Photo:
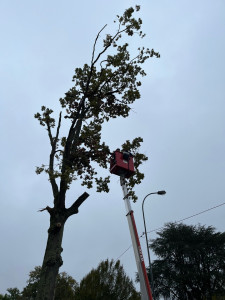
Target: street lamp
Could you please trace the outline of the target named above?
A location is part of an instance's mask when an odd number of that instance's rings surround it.
[[[150,275],[152,286],[152,290],[154,299],[156,299],[155,296],[154,286],[153,275],[151,263],[150,254],[148,244],[147,232],[146,227],[144,211],[144,202],[147,197],[153,194],[164,195],[166,194],[166,191],[162,190],[162,191],[155,192],[147,194],[143,200],[142,205],[142,209],[144,225],[145,233],[146,242],[148,257],[149,265]]]

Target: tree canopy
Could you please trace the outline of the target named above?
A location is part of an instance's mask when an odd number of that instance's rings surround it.
[[[152,267],[154,278],[155,293],[159,296],[169,296],[173,299],[179,299],[183,300],[196,299],[200,300],[203,299],[220,299],[219,297],[225,297],[225,232],[216,232],[215,228],[198,225],[197,226],[173,223],[169,223],[161,231],[157,233],[159,236],[151,242],[151,247],[158,258],[153,262]]]
[[[8,288],[7,290],[7,294],[3,295],[0,294],[0,300],[22,300],[22,296],[18,288]]]
[[[111,300],[140,300],[140,294],[136,291],[132,281],[126,274],[123,267],[120,263],[120,261],[115,262],[112,260],[105,260],[100,263],[96,269],[92,269],[79,283],[72,277],[65,272],[58,273],[55,292],[55,300],[100,300],[104,299]],[[4,296],[0,294],[0,300],[24,300],[37,299],[38,285],[41,274],[41,267],[37,265],[29,274],[26,287],[20,292],[18,288],[9,288]]]
[[[92,270],[81,280],[80,285],[76,292],[77,300],[99,300],[103,299],[112,300],[140,300],[140,296],[135,289],[132,280],[126,275],[122,265],[121,266],[120,261],[112,261],[106,260],[101,262],[97,268]]]
[[[20,292],[18,288],[9,288],[8,287],[7,292],[4,296],[0,294],[0,300],[26,300],[35,299],[37,298],[38,284],[40,280],[41,272],[41,267],[37,265],[29,274],[29,279],[27,280],[27,284],[25,288]],[[75,296],[75,292],[78,286],[78,284],[75,279],[74,279],[69,275],[65,272],[62,272],[58,274],[55,292],[55,300],[76,300]]]
[[[83,64],[85,66],[76,68],[73,78],[73,86],[60,101],[63,112],[59,113],[58,123],[53,116],[53,110],[44,106],[41,107],[41,112],[35,114],[41,125],[46,127],[51,145],[51,151],[49,164],[37,167],[36,172],[39,174],[44,171],[49,175],[49,179],[51,183],[54,196],[56,198],[59,192],[59,188],[56,182],[56,178],[60,178],[60,193],[63,194],[69,187],[73,180],[81,179],[81,184],[88,188],[92,188],[95,182],[98,192],[109,192],[109,176],[103,178],[97,174],[95,165],[99,165],[100,167],[107,168],[111,151],[106,142],[101,140],[101,132],[103,123],[108,121],[113,118],[121,117],[127,118],[131,110],[131,104],[136,100],[140,98],[140,93],[139,88],[141,84],[140,78],[146,75],[141,65],[150,57],[160,57],[159,53],[144,47],[138,47],[136,54],[132,56],[129,49],[129,45],[124,39],[124,35],[131,37],[135,35],[142,38],[146,35],[141,31],[142,19],[134,17],[134,14],[140,10],[140,6],[134,7],[126,9],[122,16],[117,15],[115,22],[116,29],[113,34],[106,34],[100,51],[96,54],[96,48],[99,41],[100,34],[105,30],[106,25],[100,30],[96,37],[92,51],[90,64]],[[131,151],[135,156],[135,162],[136,174],[128,180],[128,187],[130,191],[130,195],[136,200],[135,192],[131,190],[135,184],[139,184],[145,175],[139,171],[139,167],[142,162],[148,158],[145,155],[137,152],[143,139],[139,137],[131,141],[126,141],[121,147],[122,150]],[[60,132],[62,120],[62,114],[69,123],[68,136],[60,136]],[[56,127],[55,134],[51,131]],[[114,146],[118,149],[118,144]]]

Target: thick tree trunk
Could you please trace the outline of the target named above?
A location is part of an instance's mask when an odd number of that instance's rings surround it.
[[[50,216],[50,226],[48,232],[48,237],[46,249],[41,272],[40,280],[38,289],[37,300],[54,300],[54,294],[56,281],[60,266],[63,264],[61,253],[63,251],[62,246],[62,242],[64,227],[66,220],[65,214],[61,212],[61,213],[56,214],[53,212]]]
[[[63,251],[62,247],[62,243],[64,227],[66,220],[71,216],[78,213],[80,205],[89,197],[88,193],[84,192],[81,196],[78,197],[76,201],[72,204],[70,208],[65,208],[65,192],[61,197],[57,199],[59,201],[54,201],[54,208],[47,207],[39,211],[47,210],[50,215],[50,226],[48,232],[48,237],[46,249],[41,272],[37,295],[37,300],[54,300],[54,297],[56,281],[60,266],[63,264],[61,253]]]

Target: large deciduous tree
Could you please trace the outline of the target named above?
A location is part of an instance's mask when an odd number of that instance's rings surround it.
[[[116,300],[140,300],[140,295],[135,289],[132,280],[126,275],[124,270],[119,261],[114,262],[113,260],[106,260],[102,261],[96,269],[92,269],[81,281],[79,286],[76,291],[76,300],[97,300],[101,299]]]
[[[42,106],[41,112],[34,115],[47,130],[51,147],[49,164],[37,167],[36,171],[39,175],[42,171],[47,172],[52,189],[54,201],[54,207],[47,206],[44,210],[50,214],[50,226],[48,230],[48,239],[41,272],[38,294],[38,300],[53,299],[56,280],[59,269],[63,262],[61,256],[64,225],[67,219],[71,216],[78,213],[78,208],[89,196],[86,191],[67,209],[65,203],[67,191],[74,180],[80,179],[82,185],[91,188],[95,184],[98,192],[109,192],[109,176],[103,178],[97,174],[95,167],[97,165],[103,168],[107,168],[111,152],[105,141],[102,141],[101,132],[103,123],[118,117],[128,117],[131,110],[131,104],[140,97],[139,88],[141,84],[140,77],[146,75],[141,66],[148,58],[154,56],[159,57],[159,54],[151,50],[139,47],[135,55],[131,56],[128,44],[125,37],[130,37],[136,36],[145,37],[141,30],[142,19],[133,17],[140,7],[126,9],[122,16],[117,16],[115,23],[116,28],[114,34],[106,34],[101,49],[96,53],[100,36],[107,25],[99,31],[94,42],[90,64],[86,64],[81,68],[76,68],[72,87],[60,101],[62,110],[59,114],[58,121],[54,118],[52,109]],[[138,151],[143,138],[138,137],[131,141],[126,141],[120,148],[134,153],[136,174],[126,182],[131,196],[136,201],[136,196],[133,190],[134,185],[140,183],[144,176],[139,170],[140,164],[148,158]],[[69,127],[66,135],[61,134],[61,126],[63,118]]]
[[[152,241],[151,247],[159,259],[155,260],[153,264],[153,268],[155,291],[158,296],[170,296],[170,299],[190,300],[225,299],[225,233],[216,232],[214,228],[199,225],[195,226],[182,224],[168,223],[165,228],[158,232],[159,237]]]

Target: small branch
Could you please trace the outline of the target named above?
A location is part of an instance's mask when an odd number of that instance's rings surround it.
[[[160,283],[166,288],[170,290],[170,294],[171,293],[179,300],[180,299],[178,295],[167,285],[166,285],[162,282]]]
[[[103,59],[100,63],[101,68],[101,72],[102,74],[102,70],[107,68],[103,68],[102,65],[103,62],[107,62],[107,59],[104,60]],[[101,73],[100,76],[101,78]]]
[[[89,194],[86,192],[85,192],[79,197],[78,198],[74,203],[73,203],[71,207],[66,210],[67,217],[69,217],[74,214],[77,214],[78,213],[78,209],[81,204],[89,197]]]
[[[64,151],[60,149],[59,149],[55,151],[55,153],[60,152],[61,152],[62,155]]]
[[[94,43],[92,55],[91,66],[93,63],[94,57],[96,44],[100,34],[105,28],[107,25],[108,24],[104,25],[104,26],[98,33]]]
[[[42,209],[38,210],[38,212],[42,212],[46,210],[50,213],[48,214],[52,214],[54,209],[48,206],[47,207]]]
[[[94,61],[93,63],[92,61],[92,67],[93,67],[102,55],[103,54],[105,53],[108,48],[112,45],[112,43],[116,38],[119,34],[125,31],[125,28],[124,30],[118,31],[112,38],[112,39],[108,45],[104,47],[104,49],[99,53],[97,57]]]
[[[100,91],[101,92],[103,88],[104,88],[106,84],[110,83],[111,80],[115,77],[119,75],[123,76],[123,74],[125,74],[128,68],[128,66],[130,62],[129,62],[126,69],[124,69],[126,70],[122,72],[120,68],[113,72],[113,75],[106,80],[104,81],[103,82],[102,87],[101,85],[100,87],[101,83],[98,87]]]
[[[51,128],[49,122],[46,122],[47,126],[47,129],[50,141],[51,146],[53,147],[53,142],[54,144],[53,139],[51,131]]]
[[[56,151],[56,145],[58,140],[60,127],[61,125],[61,120],[62,112],[60,112],[59,117],[58,124],[57,128],[56,135],[54,142],[54,145]]]
[[[123,76],[124,73],[125,75],[128,69],[129,65],[131,65],[135,59],[137,59],[140,55],[139,53],[137,56],[130,60],[127,64],[127,68],[123,71],[122,72],[120,68],[119,68],[115,71],[114,71],[112,76],[108,78],[109,79],[104,82],[103,83],[101,87],[100,86],[99,84],[98,88],[100,88],[100,93],[101,91],[107,83],[109,83],[114,77],[119,75]],[[101,66],[101,63],[106,61],[108,60],[103,60],[100,64]]]

